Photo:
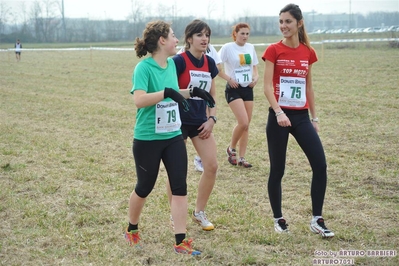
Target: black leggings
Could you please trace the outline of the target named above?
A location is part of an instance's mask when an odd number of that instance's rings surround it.
[[[284,110],[291,123],[291,127],[282,127],[278,125],[275,113],[272,109],[269,109],[269,114],[266,129],[266,133],[270,163],[270,173],[268,183],[268,191],[271,207],[275,218],[283,217],[281,208],[282,196],[281,184],[285,169],[287,147],[289,135],[291,133],[304,152],[308,159],[313,172],[311,186],[312,211],[314,216],[321,216],[325,195],[327,180],[327,165],[324,150],[320,139],[309,118],[308,110]]]
[[[172,195],[184,196],[187,195],[187,154],[186,147],[182,135],[180,135],[171,139],[165,140],[143,141],[134,139],[132,148],[136,166],[137,183],[135,189],[137,195],[142,198],[146,198],[153,189],[157,179],[161,160],[163,161],[168,177],[171,189]]]

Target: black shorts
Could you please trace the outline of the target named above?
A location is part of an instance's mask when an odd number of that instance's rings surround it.
[[[134,139],[132,149],[134,157],[136,169],[137,183],[135,189],[136,194],[142,198],[146,198],[153,189],[159,174],[159,170],[161,159],[165,167],[171,187],[172,195],[184,196],[187,195],[187,185],[186,181],[187,177],[187,150],[181,134],[173,138],[164,140],[145,141]]]
[[[20,52],[14,52],[19,55],[22,53]]]
[[[239,86],[239,87],[235,89],[230,87],[228,83],[226,86],[225,92],[225,96],[227,103],[229,103],[237,99],[241,99],[244,101],[253,101],[254,97],[253,96],[253,88],[249,87],[243,87]]]
[[[190,137],[190,139],[194,138],[194,137],[198,136],[201,131],[197,129],[201,126],[199,125],[182,125],[181,127],[182,135],[185,141],[188,138],[186,137]]]

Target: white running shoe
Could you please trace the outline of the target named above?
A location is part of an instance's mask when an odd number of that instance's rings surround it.
[[[195,156],[194,161],[195,170],[201,172],[203,172],[204,171],[201,158],[199,156]]]
[[[204,211],[201,211],[197,214],[196,215],[194,210],[192,213],[192,219],[193,221],[201,226],[203,230],[208,231],[210,231],[214,229],[214,225],[207,219],[206,214]]]
[[[288,224],[287,224],[285,219],[281,218],[279,219],[277,220],[279,221],[274,221],[274,228],[276,232],[281,233],[290,233],[290,231],[288,229]]]
[[[334,233],[326,227],[324,223],[324,219],[319,217],[320,218],[312,218],[310,225],[310,230],[314,233],[319,234],[323,237],[321,238],[330,238],[334,237]]]

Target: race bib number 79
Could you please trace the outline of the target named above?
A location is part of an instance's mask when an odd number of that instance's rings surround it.
[[[176,131],[180,129],[181,125],[180,113],[179,112],[178,103],[177,103],[173,101],[165,102],[167,101],[162,101],[156,104],[156,111],[155,132],[158,133],[164,133]]]

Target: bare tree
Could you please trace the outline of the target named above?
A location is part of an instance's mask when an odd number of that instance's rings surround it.
[[[140,36],[141,32],[144,27],[142,26],[145,24],[146,14],[147,13],[149,8],[147,4],[146,5],[144,1],[131,0],[131,12],[129,16],[127,18],[129,22],[129,26],[130,26],[127,32],[127,34],[131,36],[134,39]]]
[[[0,2],[0,39],[2,34],[3,35],[4,34],[5,26],[8,22],[9,21],[9,17],[12,15],[11,10],[11,9],[5,2],[1,1]]]
[[[208,21],[212,20],[211,19],[211,16],[212,12],[216,11],[217,9],[217,1],[212,0],[208,0],[207,11],[208,18],[207,16]]]
[[[31,18],[34,24],[34,29],[37,40],[43,42],[49,42],[55,40],[55,29],[60,25],[60,20],[57,14],[56,9],[57,5],[57,1],[53,0],[44,0],[41,2],[37,1],[33,2],[31,9]]]
[[[66,39],[66,24],[65,15],[64,4],[64,0],[58,0],[60,1],[55,1],[55,5],[56,5],[59,11],[60,17],[61,15],[62,32],[62,41],[65,41]]]
[[[18,14],[20,18],[19,20],[20,22],[20,27],[19,32],[20,38],[26,39],[30,39],[31,37],[31,33],[30,26],[28,22],[28,15],[26,6],[26,2],[20,2],[18,8]]]

